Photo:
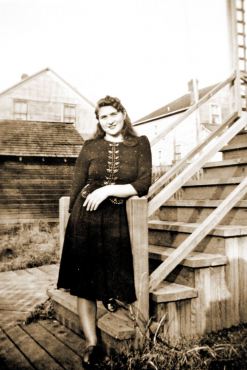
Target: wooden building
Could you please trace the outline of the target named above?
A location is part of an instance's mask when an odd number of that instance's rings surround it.
[[[96,121],[94,113],[94,104],[86,98],[50,68],[47,68],[31,76],[23,75],[20,82],[4,91],[0,95],[0,119],[15,120],[53,122],[60,122],[73,123],[84,139],[88,138],[94,131],[96,126]]]
[[[68,195],[72,178],[73,166],[83,143],[83,140],[72,123],[50,122],[43,122],[20,120],[2,120],[0,123],[0,185],[1,189],[0,216],[2,224],[15,223],[20,221],[25,222],[41,219],[45,219],[51,221],[58,221],[58,216],[59,198],[64,195]]]
[[[229,104],[229,96],[231,96],[231,88],[227,87],[214,96],[201,106],[197,113],[191,116],[181,125],[174,131],[167,135],[155,145],[152,147],[153,166],[156,167],[170,165],[180,159],[198,142],[204,139],[211,130],[215,129],[217,125],[221,124],[228,115],[231,108],[231,104]],[[213,85],[199,90],[197,88],[184,95],[147,115],[134,123],[135,130],[140,134],[148,136],[150,142],[155,138],[168,126],[177,119],[178,119],[192,106],[195,101],[200,99],[211,93],[212,89],[218,85]]]

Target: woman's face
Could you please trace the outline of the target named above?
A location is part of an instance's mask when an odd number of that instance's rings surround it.
[[[118,136],[121,132],[123,128],[124,124],[125,114],[120,111],[118,111],[112,106],[105,106],[99,108],[98,115],[99,122],[102,128],[106,134],[113,136]]]

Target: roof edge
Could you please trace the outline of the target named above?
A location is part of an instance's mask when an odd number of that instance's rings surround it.
[[[50,72],[52,73],[66,85],[71,89],[78,95],[82,98],[90,105],[95,108],[95,104],[93,103],[83,95],[74,87],[66,81],[52,69],[48,67],[46,67],[46,68],[30,76],[29,76],[23,80],[20,81],[12,86],[1,92],[0,93],[0,97],[4,95],[13,89],[14,89],[29,81],[46,72]]]
[[[182,108],[176,111],[168,112],[159,116],[153,117],[145,120],[139,121],[138,121],[135,123],[133,123],[133,126],[136,126],[154,121],[171,116],[181,113],[182,113],[187,110],[188,110],[190,106],[186,106],[188,107]]]

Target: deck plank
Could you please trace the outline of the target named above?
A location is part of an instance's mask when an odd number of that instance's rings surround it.
[[[51,333],[58,339],[65,344],[79,355],[81,356],[86,344],[84,339],[80,336],[64,326],[57,321],[55,320],[43,320],[38,323],[44,328]]]
[[[42,265],[44,266],[39,266],[38,269],[45,273],[47,276],[51,277],[55,278],[53,277],[57,276],[58,272],[58,267],[55,265]]]
[[[32,274],[33,275],[37,278],[40,279],[40,278],[43,279],[46,277],[46,273],[43,271],[42,271],[37,267],[32,267],[34,268],[29,268],[27,269],[28,273]]]
[[[33,323],[33,324],[22,327],[36,342],[50,354],[50,356],[67,370],[82,369],[81,359],[79,355],[65,344],[58,339],[53,334],[48,331],[38,323]]]
[[[40,370],[60,370],[64,369],[47,353],[47,351],[38,344],[36,342],[27,332],[23,330],[23,328],[19,326],[16,326],[12,328],[7,330],[6,329],[6,333],[19,349],[22,354],[28,359],[35,369]]]
[[[11,370],[15,369],[22,370],[33,370],[34,368],[25,357],[18,349],[14,344],[3,331],[0,328],[0,368],[5,370],[6,369]]]

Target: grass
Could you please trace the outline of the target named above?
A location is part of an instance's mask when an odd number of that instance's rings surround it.
[[[49,264],[57,263],[59,260],[59,243],[57,226],[51,226],[48,222],[41,221],[31,224],[22,224],[1,235],[0,256],[0,272],[3,271],[22,269]]]
[[[135,350],[130,348],[121,354],[114,354],[97,369],[112,370],[112,369],[123,370],[190,370],[247,370],[247,324],[236,327],[227,330],[223,330],[216,333],[212,333],[196,339],[190,340],[181,340],[177,344],[172,346],[168,344],[160,338],[155,342],[150,339],[146,339],[145,344],[142,350]]]
[[[55,313],[54,309],[53,304],[50,298],[49,297],[46,301],[41,304],[37,305],[33,311],[28,315],[25,321],[26,326],[27,325],[40,320],[47,320],[47,319],[51,320],[55,319]]]

